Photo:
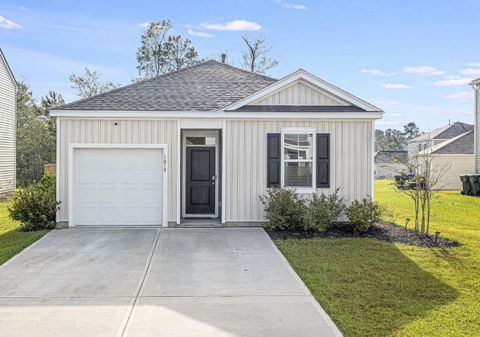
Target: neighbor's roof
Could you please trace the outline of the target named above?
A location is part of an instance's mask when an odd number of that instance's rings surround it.
[[[61,106],[54,110],[112,110],[135,111],[215,111],[231,104],[277,81],[276,79],[246,71],[226,64],[212,60],[122,87],[98,95]]]
[[[430,153],[439,154],[474,154],[474,131],[470,130],[458,136],[443,142],[425,150],[421,151],[420,154]]]
[[[417,137],[411,140],[410,142],[419,142],[437,139],[451,139],[460,135],[468,131],[473,130],[474,126],[473,125],[461,122],[455,122],[455,123],[447,125],[443,127],[437,128],[430,132]]]
[[[378,151],[375,155],[374,159],[374,163],[406,163],[408,159],[408,151],[399,150],[397,151]]]
[[[472,85],[476,84],[480,84],[480,78],[477,79],[472,81],[471,83]]]
[[[16,80],[12,71],[6,59],[6,58],[3,53],[2,49],[0,47],[0,60],[3,60],[3,64],[4,63],[7,70],[16,89],[18,86]]]

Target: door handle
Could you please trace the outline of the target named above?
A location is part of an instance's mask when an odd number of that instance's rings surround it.
[[[212,176],[212,177],[211,181],[212,179],[212,184],[215,184],[216,179],[216,175]]]

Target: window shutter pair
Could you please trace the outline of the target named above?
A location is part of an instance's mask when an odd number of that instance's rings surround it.
[[[316,136],[316,188],[330,188],[330,134],[318,133]],[[279,187],[281,184],[281,133],[267,133],[267,187]]]

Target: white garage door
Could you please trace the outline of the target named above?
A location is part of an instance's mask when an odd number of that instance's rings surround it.
[[[105,149],[79,148],[74,150],[73,195],[74,225],[162,225],[163,211],[163,149]]]

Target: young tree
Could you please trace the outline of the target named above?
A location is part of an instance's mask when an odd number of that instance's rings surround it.
[[[54,118],[51,117],[49,111],[54,108],[58,107],[65,104],[65,102],[61,94],[57,93],[54,91],[49,91],[41,100],[41,107],[43,111],[43,114],[48,124],[51,133],[55,138],[56,130],[56,126]]]
[[[179,35],[173,36],[168,34],[173,26],[169,20],[162,20],[162,21],[150,23],[148,29],[142,34],[141,45],[137,52],[137,58],[139,74],[145,78],[154,77],[164,73],[180,69],[198,63],[198,54],[196,50],[189,39],[185,39]]]
[[[405,125],[404,125],[403,129],[404,129],[403,133],[407,142],[415,138],[420,135],[420,133],[419,129],[414,122],[410,122]]]
[[[77,75],[73,74],[70,76],[71,86],[76,92],[77,95],[82,98],[88,98],[95,95],[114,89],[120,86],[120,84],[115,84],[110,81],[103,83],[99,80],[101,75],[98,71],[93,71],[85,67],[85,73],[81,75]]]
[[[26,186],[36,181],[39,181],[43,174],[43,165],[47,163],[51,163],[55,161],[55,136],[49,129],[48,121],[45,117],[44,112],[41,108],[37,106],[29,89],[25,83],[19,82],[17,96],[17,154],[16,158],[17,170],[17,185],[21,187]]]
[[[246,36],[242,37],[246,47],[246,51],[242,52],[242,62],[241,64],[242,68],[250,72],[263,74],[267,72],[266,71],[275,67],[278,65],[279,61],[266,57],[271,50],[271,47],[267,45],[265,38],[259,37],[251,40]]]

